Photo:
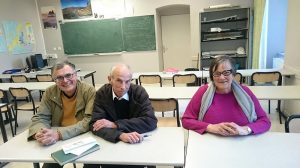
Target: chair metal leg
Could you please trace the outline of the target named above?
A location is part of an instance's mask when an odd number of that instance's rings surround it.
[[[17,115],[18,111],[19,110],[15,109],[16,113],[15,114],[15,134],[17,134],[17,126],[18,128]]]
[[[13,118],[12,117],[12,112],[11,108],[8,108],[7,106],[8,111],[6,112],[8,112],[9,122],[11,129],[12,133],[12,137],[14,137],[15,133],[12,125]]]

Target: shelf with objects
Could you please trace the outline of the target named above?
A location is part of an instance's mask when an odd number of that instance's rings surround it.
[[[200,61],[201,69],[208,69],[211,61],[219,55],[228,55],[235,60],[235,65],[237,69],[248,69],[249,51],[249,40],[250,8],[236,8],[234,9],[227,9],[212,11],[208,11],[200,13],[200,27],[201,41],[200,45],[201,53]]]

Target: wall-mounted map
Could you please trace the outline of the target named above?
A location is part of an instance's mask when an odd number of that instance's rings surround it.
[[[7,46],[9,53],[14,54],[18,54],[34,52],[35,42],[33,31],[32,24],[28,22],[24,23],[25,22],[9,21],[4,21],[3,24],[7,45]]]
[[[0,23],[0,52],[5,52],[6,50],[6,44],[5,39],[4,32]]]

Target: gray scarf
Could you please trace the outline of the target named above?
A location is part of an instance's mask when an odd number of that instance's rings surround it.
[[[232,83],[232,89],[235,97],[238,103],[247,117],[249,122],[253,122],[256,121],[257,117],[257,113],[256,115],[254,104],[251,98],[235,80],[233,80]],[[212,83],[210,83],[205,93],[204,93],[202,98],[200,110],[198,120],[203,120],[203,118],[211,104],[215,93],[216,89],[215,85]]]

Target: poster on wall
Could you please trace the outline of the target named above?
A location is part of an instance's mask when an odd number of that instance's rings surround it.
[[[2,28],[2,26],[0,23],[0,54],[2,52],[6,52],[6,44],[5,39],[4,32]]]
[[[92,11],[91,4],[91,0],[61,0],[61,4],[63,16],[64,19],[78,19],[83,18],[92,17]]]
[[[44,28],[45,29],[57,29],[57,23],[55,7],[53,6],[49,6],[45,7],[42,7],[41,10],[42,20]]]
[[[26,22],[8,21],[4,21],[3,24],[4,32],[7,44],[7,46],[9,53],[14,54],[18,54],[34,52],[35,42],[32,25],[30,22]]]

